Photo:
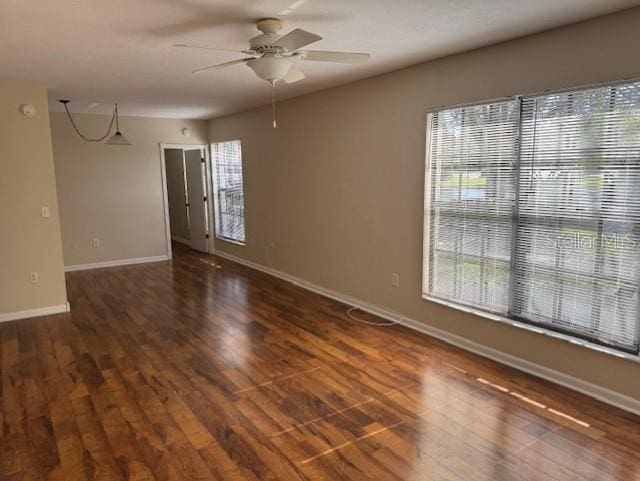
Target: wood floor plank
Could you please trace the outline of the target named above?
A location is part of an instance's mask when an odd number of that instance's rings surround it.
[[[377,327],[361,324],[346,316],[347,306],[238,264],[175,245],[173,261],[69,273],[67,280],[72,313],[0,324],[0,479],[63,481],[71,480],[262,481],[366,480],[485,481],[538,480],[621,481],[640,480],[640,418],[582,395],[466,352],[400,326]],[[360,312],[364,319],[376,321],[375,317]]]
[[[46,479],[49,475],[60,464],[44,382],[41,372],[37,352],[37,338],[34,328],[34,320],[28,320],[18,325],[18,335],[20,347],[20,356],[21,374],[24,380],[23,387],[28,441],[30,457],[38,460],[34,463],[30,463],[29,472],[26,477],[36,479]]]
[[[20,360],[17,327],[16,323],[7,323],[3,328],[3,336],[2,340],[3,346],[3,407],[3,454],[3,471],[6,476],[10,476],[26,471],[29,465],[28,444],[24,420],[25,412],[24,403],[22,397],[23,391],[22,386],[24,381],[20,373]]]

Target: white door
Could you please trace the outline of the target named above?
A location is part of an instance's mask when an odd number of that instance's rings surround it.
[[[190,244],[191,248],[202,252],[208,252],[206,195],[205,182],[205,172],[204,153],[202,149],[184,150],[186,173],[187,191],[189,211]]]

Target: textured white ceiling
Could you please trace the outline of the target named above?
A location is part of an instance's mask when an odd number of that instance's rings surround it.
[[[287,98],[411,65],[419,62],[517,37],[638,5],[638,0],[253,0],[0,0],[0,78],[38,82],[49,86],[51,99],[70,98],[73,112],[111,113],[110,102],[119,101],[122,114],[182,118],[210,118],[269,103],[270,85],[260,80],[244,65],[197,75],[189,74],[192,69],[238,58],[235,53],[172,48],[172,43],[188,43],[235,49],[247,48],[249,38],[259,33],[252,22],[264,16],[278,16],[285,21],[284,33],[299,26],[325,38],[309,48],[369,52],[373,58],[365,65],[342,65],[306,62],[301,66],[308,78],[296,84],[279,87],[278,97]]]

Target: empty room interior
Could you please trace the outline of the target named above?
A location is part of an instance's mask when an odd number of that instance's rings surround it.
[[[0,481],[337,481],[640,481],[640,1],[636,0],[91,0],[2,0],[0,10]]]

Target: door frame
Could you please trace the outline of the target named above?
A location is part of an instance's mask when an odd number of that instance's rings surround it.
[[[172,260],[171,234],[166,171],[165,149],[177,149],[186,150],[203,149],[205,153],[205,164],[204,175],[205,189],[207,200],[206,218],[208,229],[207,250],[211,253],[213,240],[212,229],[212,214],[213,210],[212,187],[210,176],[210,158],[209,145],[205,143],[199,144],[159,143],[160,153],[161,175],[162,188],[163,206],[165,221],[165,232],[167,251],[167,258]]]

